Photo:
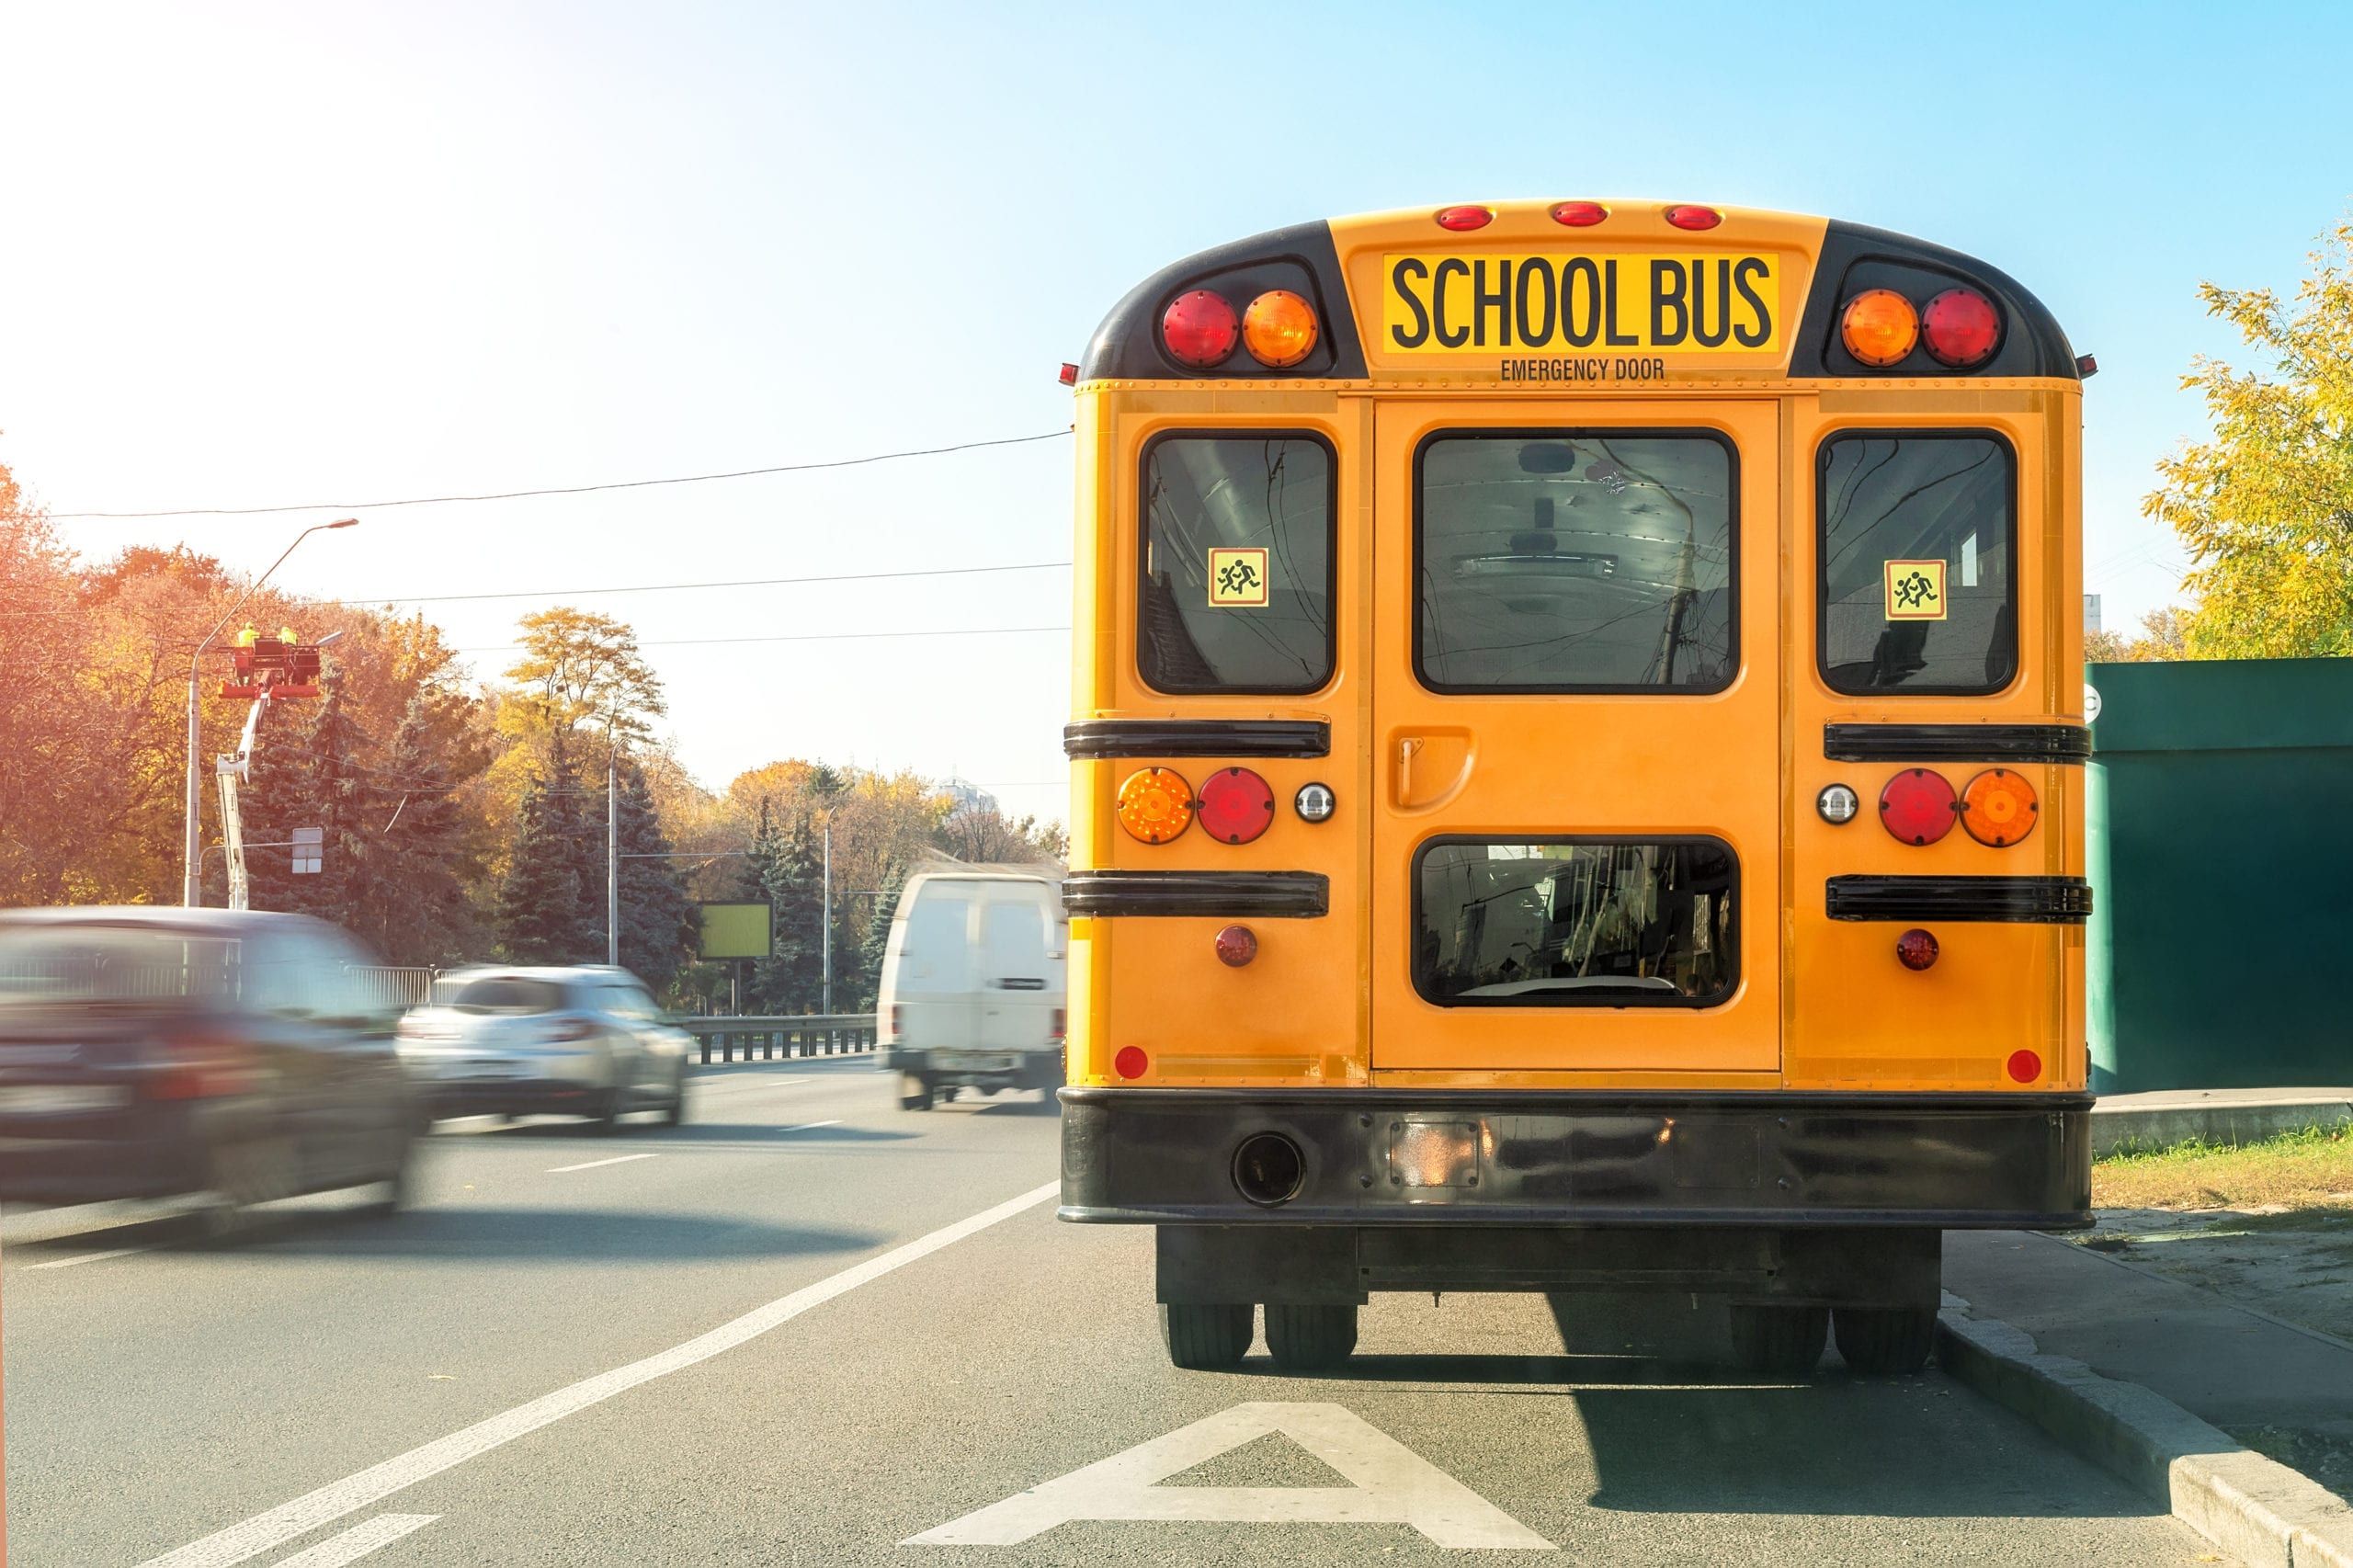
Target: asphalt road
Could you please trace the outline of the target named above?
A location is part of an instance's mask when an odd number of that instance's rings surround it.
[[[0,1226],[0,1346],[6,1357],[7,1542],[12,1564],[176,1568],[502,1565],[1461,1562],[1486,1550],[1579,1563],[2211,1562],[2196,1536],[2018,1420],[1942,1378],[1854,1379],[1831,1366],[1811,1384],[1761,1383],[1598,1354],[1629,1327],[1600,1302],[1558,1323],[1540,1297],[1376,1298],[1347,1376],[1277,1377],[1260,1351],[1239,1375],[1177,1373],[1165,1363],[1150,1309],[1150,1233],[1053,1221],[1054,1125],[1023,1095],[903,1114],[887,1078],[856,1059],[713,1069],[697,1081],[690,1125],[597,1137],[577,1123],[450,1123],[430,1142],[413,1209],[377,1221],[337,1197],[301,1200],[233,1250],[179,1247],[169,1227],[120,1214],[10,1214]]]

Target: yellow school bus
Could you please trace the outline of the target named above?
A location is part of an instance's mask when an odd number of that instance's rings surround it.
[[[1329,1367],[1354,1350],[1358,1308],[1377,1290],[1643,1291],[1722,1298],[1741,1361],[1782,1375],[1813,1368],[1831,1334],[1850,1368],[1908,1371],[1929,1354],[1944,1229],[2087,1224],[2079,398],[2088,370],[2044,307],[2000,270],[1934,244],[1835,221],[1689,203],[1572,200],[1470,204],[1308,223],[1204,252],[1154,275],[1110,311],[1075,374],[1078,494],[1068,1072],[1063,1127],[1063,1219],[1157,1226],[1157,1297],[1168,1355],[1182,1368],[1230,1367],[1264,1334],[1279,1366]]]

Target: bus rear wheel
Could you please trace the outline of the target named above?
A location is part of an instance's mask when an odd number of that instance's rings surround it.
[[[1324,1370],[1343,1364],[1352,1353],[1358,1341],[1358,1310],[1354,1305],[1293,1304],[1268,1303],[1265,1310],[1266,1336],[1269,1352],[1278,1367],[1290,1371]]]
[[[1226,1370],[1239,1364],[1248,1351],[1253,1336],[1253,1304],[1247,1302],[1232,1304],[1163,1303],[1159,1308],[1162,1335],[1172,1365],[1184,1370]]]
[[[1840,1356],[1851,1370],[1866,1374],[1912,1374],[1924,1369],[1934,1347],[1937,1310],[1933,1307],[1841,1307],[1834,1314],[1836,1340]]]
[[[1729,1328],[1735,1362],[1743,1370],[1772,1376],[1804,1376],[1812,1373],[1822,1357],[1828,1335],[1830,1310],[1823,1306],[1734,1302],[1730,1308]]]

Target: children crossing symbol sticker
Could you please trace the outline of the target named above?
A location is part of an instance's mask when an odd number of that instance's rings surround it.
[[[1215,608],[1262,607],[1268,603],[1267,551],[1264,548],[1213,548],[1209,551],[1210,603]]]
[[[1897,560],[1884,562],[1885,611],[1888,620],[1940,620],[1947,618],[1945,582],[1946,562],[1941,560]]]

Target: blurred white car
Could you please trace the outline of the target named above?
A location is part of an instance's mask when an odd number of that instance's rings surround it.
[[[406,1015],[398,1030],[398,1050],[421,1103],[433,1118],[483,1114],[567,1114],[586,1117],[608,1132],[631,1111],[655,1110],[672,1127],[684,1120],[687,1075],[694,1038],[673,1026],[639,981],[626,970],[601,966],[574,967],[485,967],[457,971],[436,982],[433,1002]]]

